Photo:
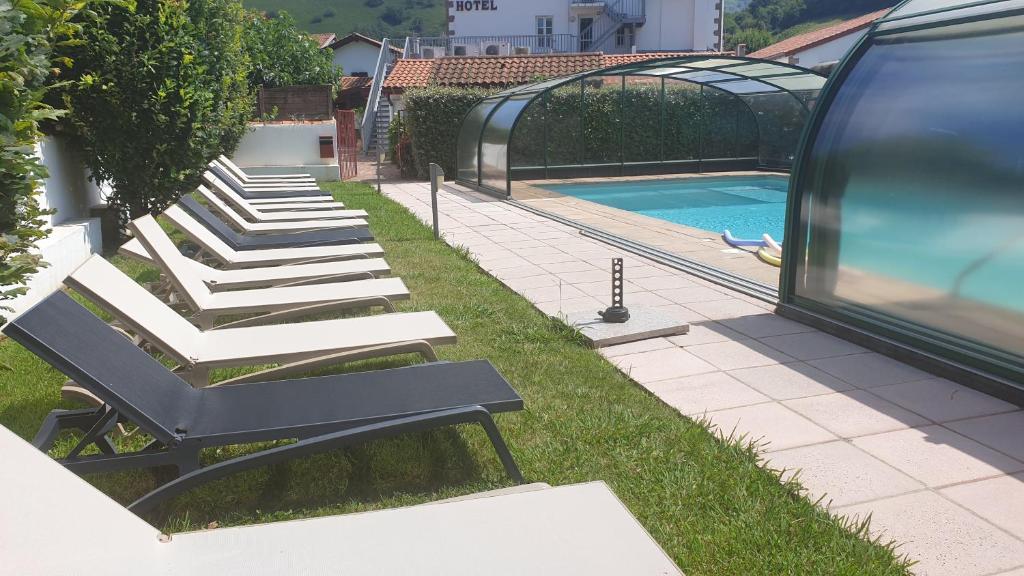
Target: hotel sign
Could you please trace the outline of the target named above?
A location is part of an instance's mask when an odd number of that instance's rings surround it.
[[[495,0],[456,0],[454,3],[456,12],[485,11],[498,11],[498,6]]]

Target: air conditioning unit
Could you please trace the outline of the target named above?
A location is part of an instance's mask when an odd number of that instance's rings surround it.
[[[514,55],[528,55],[532,52],[529,46],[515,46],[514,49]]]
[[[463,45],[453,45],[453,56],[468,56],[470,51],[471,46]]]
[[[502,54],[502,44],[487,44],[484,48],[484,54],[488,56],[497,56]]]
[[[446,54],[444,47],[423,47],[421,50],[421,57],[424,59],[432,59],[444,57]]]

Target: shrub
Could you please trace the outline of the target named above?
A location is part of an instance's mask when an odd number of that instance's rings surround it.
[[[416,174],[415,160],[412,149],[412,140],[406,123],[403,116],[396,116],[389,126],[388,135],[392,162],[399,167],[400,173],[403,178],[413,178]]]
[[[292,17],[282,10],[276,18],[269,18],[257,12],[248,12],[245,17],[244,47],[250,62],[249,83],[252,88],[263,86],[270,88],[294,85],[335,84],[342,74],[341,69],[333,65],[333,51],[321,49],[317,41],[298,30]]]
[[[382,21],[392,26],[396,26],[402,23],[407,18],[404,10],[395,6],[388,6],[383,12],[380,17]]]
[[[242,47],[242,10],[238,0],[193,0],[187,3],[170,0],[137,0],[133,3],[103,3],[83,23],[83,41],[66,50],[75,60],[71,70],[74,82],[65,92],[69,132],[96,180],[112,184],[113,192],[108,201],[124,223],[143,214],[160,212],[197,183],[206,164],[220,153],[230,153],[244,132],[252,103],[246,80],[246,60]]]
[[[365,0],[364,5],[368,7],[373,8],[378,7],[384,4],[384,0]]]
[[[472,88],[428,87],[408,91],[405,96],[406,106],[405,116],[412,142],[412,148],[417,177],[424,179],[429,178],[429,163],[437,163],[442,167],[448,178],[453,180],[456,173],[456,146],[462,121],[468,111],[483,97],[489,93],[485,90]]]
[[[47,235],[44,217],[47,213],[41,209],[35,195],[36,188],[47,173],[34,153],[34,145],[40,136],[39,122],[58,117],[60,112],[42,102],[52,70],[51,55],[53,44],[69,40],[78,31],[78,26],[69,21],[86,3],[57,0],[35,2],[24,0],[16,3],[0,2],[0,303],[25,293],[27,279],[45,265],[31,250],[36,242]],[[10,311],[9,307],[0,304],[0,311]],[[0,324],[6,319],[0,313]]]

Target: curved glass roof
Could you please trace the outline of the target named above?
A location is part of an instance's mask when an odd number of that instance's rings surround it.
[[[736,115],[736,142],[741,141],[739,125],[748,125],[753,140],[759,141],[752,155],[748,152],[743,159],[754,162],[753,168],[766,163],[786,168],[793,157],[802,127],[826,78],[810,70],[779,62],[740,57],[725,57],[716,55],[663,58],[620,65],[514,87],[481,100],[466,116],[461,127],[458,145],[458,179],[496,193],[509,195],[514,173],[552,176],[553,168],[600,166],[605,170],[601,175],[610,175],[617,166],[621,172],[639,173],[636,165],[652,166],[670,161],[681,167],[687,162],[701,163],[710,160],[738,159],[741,154],[733,153],[736,158],[705,158],[703,147],[682,157],[665,158],[665,151],[640,161],[629,161],[631,144],[624,137],[613,143],[602,142],[604,150],[599,163],[585,152],[588,146],[598,146],[588,140],[588,133],[600,132],[601,125],[589,131],[583,128],[585,114],[596,114],[590,100],[595,92],[603,92],[604,125],[625,126],[637,121],[627,110],[627,94],[633,89],[655,95],[654,87],[661,87],[661,96],[648,101],[649,107],[660,107],[664,119],[666,107],[678,106],[679,98],[666,97],[666,84],[674,89],[687,85],[699,89],[699,111],[679,122],[703,126],[704,133],[695,134],[698,141],[717,135],[709,132],[713,114],[724,108],[704,105],[705,95],[726,96],[742,104],[744,119],[734,107],[727,112]],[[529,166],[513,165],[509,145],[522,116],[538,108],[546,126],[536,145],[546,147]],[[547,135],[555,129],[576,130],[577,124],[580,151],[552,150]],[[579,89],[579,108],[548,106],[551,95]],[[720,157],[722,146],[714,150]],[[765,163],[767,155],[775,159]]]

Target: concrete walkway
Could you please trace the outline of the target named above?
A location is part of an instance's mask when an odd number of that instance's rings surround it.
[[[687,416],[707,417],[724,435],[735,434],[759,441],[767,467],[797,471],[809,494],[837,514],[863,517],[871,513],[873,533],[903,543],[900,550],[919,562],[913,570],[919,575],[1024,575],[1024,413],[1017,407],[773,314],[772,306],[579,235],[576,230],[494,199],[450,185],[440,195],[441,228],[448,243],[467,248],[483,268],[548,314],[602,308],[608,305],[610,257],[625,257],[626,305],[659,308],[692,322],[689,335],[652,339],[605,349],[600,352],[636,381]],[[426,183],[387,184],[383,192],[430,222],[430,190]]]

